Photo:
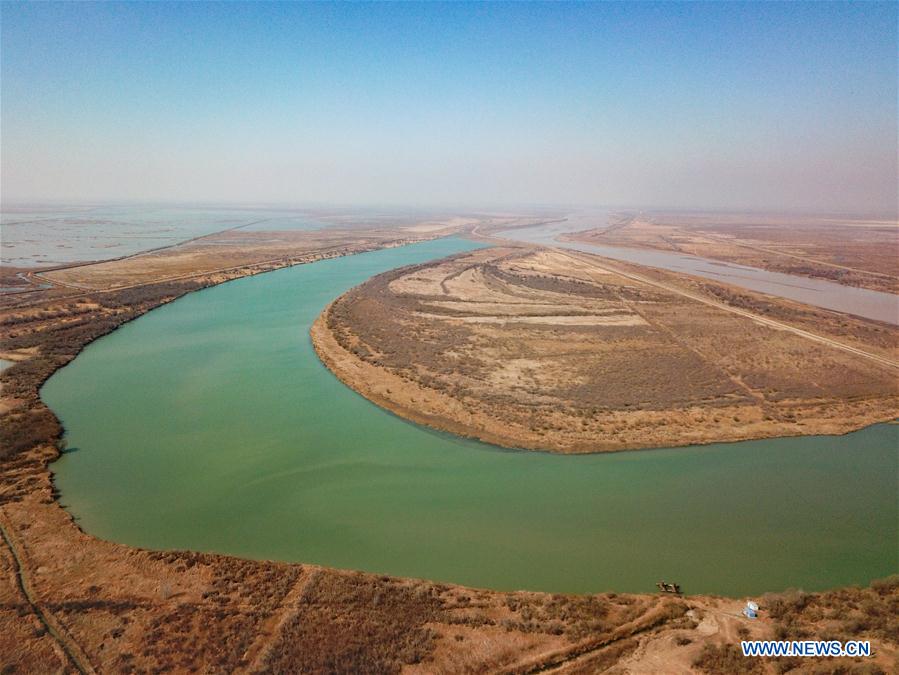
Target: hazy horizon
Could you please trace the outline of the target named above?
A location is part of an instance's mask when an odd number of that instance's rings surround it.
[[[284,204],[300,208],[365,206],[426,208],[583,207],[731,210],[735,209],[897,214],[897,5],[893,3],[747,4],[222,4],[112,3],[30,4],[3,2],[1,55],[2,204],[61,202]]]
[[[123,199],[110,198],[78,199],[53,198],[4,199],[0,203],[0,212],[8,214],[31,211],[93,209],[106,207],[175,209],[265,210],[282,210],[302,212],[336,212],[345,211],[360,214],[367,211],[429,215],[445,214],[498,214],[502,212],[519,215],[546,213],[606,212],[610,214],[631,212],[656,214],[671,213],[721,214],[798,215],[813,217],[840,217],[850,219],[870,218],[896,220],[896,210],[818,209],[800,206],[792,207],[745,207],[735,206],[707,207],[702,205],[626,204],[576,203],[529,203],[525,202],[489,203],[439,202],[420,204],[393,202],[323,202],[211,200]]]

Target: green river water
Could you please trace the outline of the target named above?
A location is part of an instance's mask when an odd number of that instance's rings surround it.
[[[899,425],[879,425],[842,437],[807,437],[603,455],[567,456],[504,450],[416,426],[375,407],[341,383],[320,364],[307,337],[310,324],[330,299],[379,272],[477,247],[460,239],[447,239],[309,264],[235,281],[189,295],[144,316],[96,342],[48,381],[41,394],[65,424],[70,449],[53,467],[62,501],[88,533],[151,549],[188,548],[258,558],[301,561],[494,588],[567,592],[650,591],[660,578],[681,582],[686,591],[739,595],[796,587],[811,590],[867,581],[899,571]]]

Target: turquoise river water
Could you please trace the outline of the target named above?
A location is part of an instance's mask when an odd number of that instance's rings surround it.
[[[689,593],[751,594],[795,586],[809,590],[870,581],[899,570],[899,425],[878,425],[843,437],[808,437],[601,455],[567,456],[506,450],[422,428],[374,406],[338,381],[317,359],[307,334],[312,321],[332,298],[374,274],[406,264],[425,261],[478,246],[460,239],[447,239],[283,269],[196,292],[153,311],[96,342],[46,383],[41,395],[63,420],[70,449],[53,467],[62,501],[86,531],[107,539],[151,548],[186,548],[258,558],[301,561],[494,588],[568,592],[651,591],[659,578],[678,581]]]

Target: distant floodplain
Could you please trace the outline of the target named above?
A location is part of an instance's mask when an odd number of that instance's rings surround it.
[[[0,219],[2,230],[2,264],[16,267],[42,267],[111,259],[135,254],[145,250],[169,246],[224,230],[238,228],[255,231],[266,230],[312,230],[326,227],[328,223],[306,210],[248,207],[208,207],[126,205],[70,206],[22,205],[17,207],[4,206]]]

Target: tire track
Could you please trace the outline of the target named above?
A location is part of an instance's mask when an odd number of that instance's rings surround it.
[[[284,627],[298,612],[306,592],[312,584],[321,574],[321,569],[315,569],[308,572],[304,571],[303,575],[283,598],[280,607],[269,619],[266,626],[261,629],[255,641],[247,651],[246,657],[250,664],[242,672],[254,674],[266,672],[266,662],[273,651],[281,640]]]
[[[565,648],[550,651],[530,657],[524,661],[505,667],[498,671],[502,675],[529,675],[540,673],[555,672],[578,661],[583,661],[598,652],[624,640],[632,638],[664,625],[674,618],[667,610],[669,604],[665,603],[656,609],[620,626],[607,636],[587,639]]]
[[[0,519],[0,537],[11,552],[18,589],[35,615],[48,633],[55,641],[73,668],[84,675],[93,675],[97,672],[89,663],[78,645],[68,636],[64,634],[64,630],[61,626],[57,627],[58,621],[40,607],[36,596],[33,592],[26,570],[26,566],[15,544],[7,526]]]

